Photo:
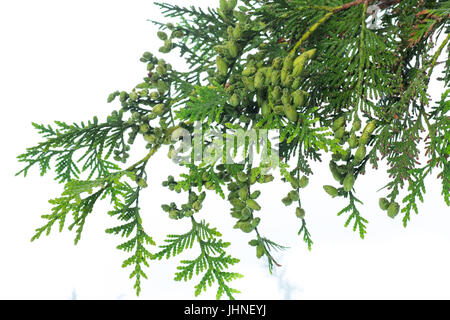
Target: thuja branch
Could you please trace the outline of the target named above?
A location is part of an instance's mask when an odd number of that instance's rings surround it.
[[[428,73],[428,78],[430,78],[435,67],[438,59],[445,47],[449,44],[450,38],[450,34],[447,35],[447,36],[442,42],[438,49],[434,55],[432,60],[431,62],[430,69]]]
[[[393,219],[402,211],[404,226],[410,220],[412,211],[418,213],[417,202],[424,199],[426,178],[432,170],[440,170],[443,199],[450,205],[450,188],[448,92],[442,95],[440,102],[427,113],[431,99],[428,94],[429,81],[433,71],[450,40],[448,29],[448,5],[440,1],[422,1],[413,7],[414,1],[382,0],[375,3],[384,11],[383,27],[369,30],[366,26],[367,10],[376,1],[358,0],[331,7],[315,1],[291,1],[219,0],[217,9],[184,8],[176,5],[159,4],[167,18],[180,19],[175,23],[155,23],[161,29],[156,33],[162,43],[157,55],[168,54],[178,47],[180,57],[185,58],[188,71],[181,72],[159,56],[146,51],[140,59],[145,65],[142,79],[132,90],[111,92],[107,101],[118,106],[102,124],[96,117],[87,123],[71,124],[56,121],[56,127],[33,124],[45,140],[18,157],[25,167],[19,172],[26,175],[32,166],[38,166],[41,174],[46,174],[54,164],[58,182],[64,183],[63,195],[51,201],[51,213],[43,216],[47,223],[36,231],[33,240],[49,232],[56,223],[62,231],[69,215],[74,221],[68,228],[75,230],[77,243],[97,200],[108,199],[113,207],[109,214],[119,221],[118,225],[107,229],[108,233],[126,238],[117,248],[131,253],[122,266],[132,266],[131,276],[137,293],[141,292],[141,280],[148,277],[142,268],[159,259],[180,255],[196,245],[198,255],[181,261],[174,277],[178,281],[200,277],[195,287],[196,295],[216,284],[216,298],[224,296],[233,299],[238,291],[228,285],[241,274],[227,271],[239,261],[226,252],[229,243],[221,241],[221,233],[197,217],[208,194],[215,193],[230,204],[228,211],[236,229],[254,236],[249,245],[254,247],[256,258],[266,257],[270,273],[278,265],[274,251],[287,249],[264,236],[264,224],[260,223],[268,213],[260,204],[260,184],[277,183],[271,170],[279,169],[282,176],[281,182],[289,185],[289,193],[280,199],[282,204],[296,207],[292,211],[301,221],[299,233],[311,251],[312,239],[306,223],[303,197],[307,195],[312,162],[321,162],[328,156],[329,181],[324,181],[324,191],[333,198],[342,197],[349,202],[337,215],[347,214],[345,226],[351,226],[364,239],[369,222],[362,215],[363,200],[357,193],[357,182],[362,174],[377,174],[368,170],[368,163],[377,170],[381,159],[387,160],[389,177],[385,187],[389,193],[379,200],[380,209]],[[172,221],[189,220],[190,230],[178,236],[167,229],[168,236],[157,253],[151,253],[148,247],[157,244],[144,230],[139,199],[147,186],[147,169],[151,158],[165,146],[169,149],[167,156],[186,169],[179,177],[169,176],[161,183],[171,191],[186,194],[187,202],[162,204],[161,209]],[[266,142],[271,152],[257,164],[249,155],[249,148],[262,148],[261,130],[278,131],[280,139]],[[145,141],[145,156],[133,164],[120,167],[129,162],[130,151],[138,137]],[[434,55],[428,49],[436,46],[431,36],[438,29],[446,35]],[[224,138],[234,138],[232,160],[222,148]],[[185,158],[178,154],[180,145],[194,147]],[[450,71],[437,80],[445,86],[450,82]],[[423,147],[428,164],[421,166],[418,159]],[[424,148],[419,142],[423,140],[423,119],[428,129]],[[244,149],[243,161],[234,161],[238,151]],[[405,187],[408,193],[399,204],[398,196]],[[433,14],[431,21],[418,17],[426,13]],[[156,215],[150,215],[152,225],[157,225]],[[291,160],[297,162],[294,170],[289,167]],[[194,146],[184,138],[194,137]]]

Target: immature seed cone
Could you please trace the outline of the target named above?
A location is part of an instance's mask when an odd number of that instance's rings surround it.
[[[159,104],[155,105],[153,109],[152,110],[152,111],[155,115],[160,116],[164,114],[165,108],[164,104]]]
[[[334,121],[332,126],[332,130],[335,132],[345,124],[345,117],[342,116],[340,117]]]
[[[296,122],[298,119],[297,111],[292,106],[288,105],[289,106],[284,106],[284,112],[287,118],[292,122]]]
[[[288,194],[288,197],[293,201],[291,202],[297,201],[299,200],[299,196],[298,192],[293,190],[294,191],[290,191]]]
[[[333,176],[336,181],[341,182],[341,181],[343,177],[339,171],[335,162],[333,161],[331,161],[329,165],[330,170]]]
[[[245,203],[238,199],[238,198],[234,198],[230,200],[230,202],[236,209],[241,210],[245,208]]]
[[[292,199],[289,197],[283,197],[285,198],[281,198],[283,199],[281,200],[284,205],[287,206],[291,205],[292,203]]]
[[[294,61],[293,65],[294,69],[300,65],[302,65],[306,62],[307,58],[305,54],[301,54],[301,55],[297,57]]]
[[[226,12],[229,10],[228,4],[227,0],[220,0],[220,7],[221,11],[225,13]]]
[[[238,48],[235,42],[234,41],[230,41],[228,45],[228,49],[231,57],[236,58],[238,56],[238,52],[239,52]]]
[[[293,54],[289,54],[283,61],[283,69],[287,72],[291,71],[293,67],[293,64],[295,57]]]
[[[246,182],[248,179],[247,175],[243,172],[241,171],[237,173],[237,177],[238,181],[242,182]]]
[[[108,97],[107,102],[110,103],[115,99],[118,94],[119,96],[119,93],[117,92],[113,92],[115,93],[111,93]]]
[[[228,3],[228,5],[227,6],[229,11],[235,10],[233,9],[235,8],[237,4],[237,0],[229,0]]]
[[[263,244],[259,243],[257,246],[256,251],[256,255],[258,259],[262,257],[264,254],[264,248]]]
[[[214,190],[215,188],[215,186],[213,182],[211,181],[207,181],[205,184],[205,188],[208,190]]]
[[[333,197],[331,198],[335,198],[338,194],[338,190],[334,187],[329,185],[325,185],[324,187],[323,185],[324,190],[331,196]]]
[[[303,106],[304,100],[304,96],[305,98],[304,92],[297,90],[292,94],[293,98],[293,103],[296,108]]]
[[[357,150],[354,157],[355,163],[359,164],[364,158],[366,155],[366,149],[365,145],[360,145]]]
[[[337,139],[342,139],[344,137],[345,133],[345,128],[343,127],[338,128],[335,132],[335,133],[334,137]]]
[[[280,80],[281,76],[280,71],[276,70],[274,70],[273,72],[272,70],[271,81],[272,85],[275,86],[279,85],[280,84]]]
[[[246,207],[239,212],[241,213],[240,220],[244,221],[247,220],[251,217],[251,212],[249,208]]]
[[[198,196],[193,192],[191,192],[188,197],[189,201],[189,203],[192,203],[198,200]]]
[[[300,219],[304,219],[305,215],[305,210],[299,207],[297,207],[296,210],[296,216]]]
[[[150,96],[151,99],[154,100],[158,99],[160,96],[159,92],[155,91],[151,93]]]
[[[268,104],[270,103],[264,102],[263,106],[262,104],[261,110],[263,117],[264,117],[268,116],[271,112],[270,105]]]
[[[298,189],[300,187],[299,182],[293,175],[291,175],[291,179],[290,182],[293,189]]]
[[[294,80],[291,87],[293,91],[294,90],[298,90],[300,87],[300,79],[296,78],[298,79],[294,79]]]
[[[245,87],[251,91],[254,91],[255,89],[254,81],[254,77],[244,77],[243,75],[242,79],[244,82]]]
[[[239,95],[235,93],[235,95],[234,93],[230,99],[230,105],[234,106],[232,107],[237,107],[240,103],[240,99]]]
[[[311,60],[314,56],[317,50],[318,49],[312,49],[310,50],[309,50],[304,53],[308,59],[309,60]]]
[[[255,217],[257,218],[252,219],[251,223],[253,227],[254,227],[256,228],[259,224],[261,220],[259,217]]]
[[[356,118],[353,123],[352,128],[353,131],[356,132],[360,130],[361,128],[361,121],[357,118]]]
[[[292,77],[296,78],[301,76],[302,73],[304,68],[304,64],[298,64],[298,65],[294,67],[294,69],[292,73]]]
[[[237,183],[233,182],[232,182],[228,184],[227,187],[228,190],[233,192],[234,191],[238,190],[239,189],[239,185]]]
[[[119,98],[120,102],[125,102],[126,100],[129,96],[127,92],[123,91],[119,94]]]
[[[166,33],[162,31],[158,31],[157,34],[158,38],[163,41],[167,40],[168,38],[168,37]]]
[[[276,57],[276,59],[275,57],[272,63],[272,67],[274,68],[274,70],[280,69],[282,65],[282,59],[280,57]]]
[[[255,229],[254,228],[250,222],[241,222],[239,226],[242,231],[246,233],[250,233],[251,232]]]
[[[156,144],[156,140],[157,140],[156,136],[153,134],[145,134],[144,137],[144,139],[148,142],[153,145]]]
[[[136,182],[139,187],[142,188],[146,188],[148,185],[145,179],[141,178],[138,178]]]
[[[238,193],[239,194],[239,198],[244,201],[247,200],[248,196],[248,189],[245,187],[244,187],[240,189]]]
[[[283,94],[281,100],[283,104],[283,105],[287,106],[291,104],[291,100],[292,98],[291,94],[289,90],[285,88],[284,90],[283,88]]]
[[[386,198],[380,198],[379,201],[379,205],[382,210],[385,211],[388,209],[390,203],[389,202]]]
[[[130,98],[130,100],[135,101],[138,99],[138,96],[136,92],[131,92],[129,96]]]
[[[170,219],[174,219],[174,220],[178,219],[178,211],[176,210],[170,210],[169,213],[169,217]]]
[[[374,120],[368,123],[363,131],[363,133],[372,134],[376,127],[376,121]]]
[[[343,183],[344,187],[344,189],[346,192],[350,192],[353,188],[355,180],[353,173],[349,172],[346,176]]]
[[[202,202],[199,200],[195,201],[192,205],[192,210],[193,208],[195,212],[199,212],[201,210],[202,206]]]
[[[387,210],[388,210],[388,216],[393,219],[398,215],[400,208],[399,204],[395,202],[392,202],[389,206]]]
[[[235,29],[234,27],[233,36],[235,40],[239,40],[242,37],[243,31],[240,23],[237,23]]]
[[[224,57],[227,57],[229,53],[229,48],[227,46],[223,45],[217,45],[213,47],[213,48],[217,54],[218,54]]]
[[[291,87],[294,80],[294,77],[290,74],[288,74],[287,79],[286,77],[285,83],[284,85],[287,89]]]
[[[169,90],[169,88],[166,82],[165,82],[161,80],[159,80],[157,84],[157,89],[159,94],[162,95]]]
[[[256,174],[251,174],[250,179],[249,177],[249,182],[252,186],[255,182],[256,184],[257,178],[258,180],[258,175]]]
[[[274,101],[274,102],[279,100],[281,98],[282,92],[281,88],[279,86],[275,86],[272,90],[271,93],[272,97]]]
[[[344,161],[348,161],[350,159],[351,155],[351,151],[352,150],[349,149],[345,150],[345,154],[343,155],[342,156],[342,160]]]
[[[251,199],[247,199],[246,202],[247,206],[252,209],[256,211],[258,211],[262,208],[260,206],[255,200]]]
[[[349,140],[348,141],[350,148],[354,149],[355,148],[358,146],[358,139],[355,134],[356,133],[352,133],[350,136]]]
[[[286,86],[286,80],[289,74],[287,70],[286,69],[282,69],[281,72],[280,81],[281,79],[281,84],[284,86]]]
[[[362,132],[364,133],[362,134],[359,140],[359,144],[360,146],[362,145],[366,145],[368,142],[370,138],[370,134],[366,132]]]
[[[218,69],[218,73],[221,75],[226,75],[228,72],[228,66],[225,60],[221,56],[217,56],[216,59],[216,64]]]
[[[247,77],[250,76],[254,75],[256,73],[257,69],[254,67],[248,67],[243,70],[242,75]]]
[[[176,30],[178,31],[174,31],[171,36],[173,37],[171,38],[182,38],[184,36],[184,32],[181,30]]]
[[[278,105],[273,107],[273,110],[276,114],[281,115],[285,114],[285,106],[283,105]]]
[[[271,86],[271,79],[273,71],[273,69],[274,68],[271,67],[267,68],[267,69],[265,73],[265,79],[264,84],[267,88],[270,84]]]
[[[308,185],[309,181],[308,177],[304,176],[303,175],[299,182],[299,184],[300,188],[304,188]]]
[[[254,239],[251,240],[247,243],[251,246],[255,246],[254,247],[258,246],[259,242],[258,240]]]
[[[257,190],[255,191],[254,192],[250,194],[250,198],[252,199],[256,199],[260,196],[261,192],[262,191]]]
[[[158,64],[157,69],[158,74],[163,75],[165,75],[167,71],[165,67],[161,65],[159,65]]]
[[[261,89],[263,87],[264,83],[264,73],[260,71],[258,71],[255,76],[254,85],[256,89]]]

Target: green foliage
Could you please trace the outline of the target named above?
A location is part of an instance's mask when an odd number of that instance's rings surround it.
[[[130,273],[130,278],[135,278],[135,287],[138,296],[141,290],[141,277],[147,278],[146,274],[142,269],[142,264],[149,268],[149,261],[154,256],[146,249],[145,245],[156,245],[152,238],[144,231],[140,214],[139,201],[139,196],[141,191],[141,187],[133,188],[127,183],[123,183],[115,188],[121,191],[122,201],[114,201],[114,210],[108,211],[109,215],[117,218],[123,224],[110,228],[105,231],[110,234],[118,234],[129,239],[116,247],[126,252],[130,252],[134,251],[132,255],[123,262],[122,267],[127,267],[134,264],[134,270]],[[134,237],[131,236],[134,231]]]
[[[359,211],[356,206],[357,201],[358,202],[362,204],[362,202],[353,196],[353,195],[350,191],[349,196],[350,201],[349,205],[344,208],[340,211],[338,213],[339,216],[345,213],[350,212],[350,214],[348,218],[345,223],[345,227],[349,226],[352,222],[353,220],[353,231],[358,231],[361,238],[362,239],[364,239],[366,232],[367,234],[366,228],[366,224],[369,222],[364,218],[362,217]]]
[[[181,119],[187,119],[193,122],[198,121],[204,122],[206,119],[209,125],[214,121],[219,123],[219,118],[227,101],[228,97],[223,88],[214,86],[203,87],[201,86],[196,86],[195,91],[191,96],[189,101],[186,104],[187,108],[182,109],[176,113],[177,117]]]
[[[185,249],[189,249],[193,247],[194,242],[198,243],[200,251],[199,256],[193,260],[182,260],[180,266],[176,268],[179,270],[175,275],[175,281],[184,281],[191,280],[194,275],[198,276],[200,273],[204,273],[199,282],[195,287],[195,295],[198,296],[202,291],[206,291],[207,287],[213,285],[217,280],[218,288],[216,298],[220,299],[223,294],[226,294],[230,299],[234,299],[233,294],[240,292],[228,286],[228,282],[243,276],[238,273],[223,271],[230,266],[239,262],[239,260],[226,254],[225,249],[231,244],[220,239],[217,239],[222,236],[215,228],[211,228],[202,220],[199,224],[191,217],[192,225],[192,229],[184,235],[168,235],[168,239],[165,240],[167,244],[161,246],[162,250],[155,254],[155,258],[160,259],[173,257],[182,253]]]
[[[288,183],[291,188],[280,204],[296,207],[291,211],[301,220],[298,234],[310,251],[314,242],[306,218],[316,208],[306,208],[302,203],[312,171],[312,162],[322,161],[329,155],[330,180],[335,179],[336,187],[325,181],[324,190],[332,197],[346,198],[350,203],[336,214],[347,216],[344,226],[351,226],[363,239],[367,231],[368,221],[357,208],[364,203],[356,197],[359,176],[379,167],[380,161],[388,165],[389,180],[385,183],[380,209],[393,219],[402,212],[405,227],[419,209],[418,202],[423,202],[427,188],[426,179],[441,179],[443,200],[450,206],[450,90],[449,27],[450,1],[416,0],[391,1],[293,0],[269,1],[241,0],[236,7],[230,0],[221,0],[221,8],[205,10],[161,3],[157,3],[170,23],[153,22],[159,27],[158,36],[162,43],[158,55],[174,51],[186,61],[187,71],[175,70],[171,64],[147,51],[140,59],[147,66],[143,80],[129,91],[117,91],[110,94],[107,102],[121,104],[103,123],[97,117],[85,124],[69,124],[57,120],[56,127],[33,124],[44,140],[17,157],[25,166],[18,174],[26,175],[33,166],[38,166],[42,176],[54,168],[57,181],[65,184],[63,195],[50,201],[51,213],[43,216],[47,224],[37,229],[32,241],[49,232],[56,223],[63,231],[67,218],[72,219],[69,229],[75,231],[75,244],[79,241],[87,219],[98,200],[109,199],[113,207],[109,214],[118,220],[118,225],[107,229],[107,233],[126,238],[117,248],[132,254],[123,262],[123,267],[131,266],[137,294],[141,292],[141,280],[148,277],[142,268],[164,258],[170,258],[197,249],[199,255],[181,261],[174,278],[178,281],[199,277],[195,290],[196,296],[217,283],[217,299],[225,295],[231,300],[238,291],[229,286],[230,281],[242,276],[227,270],[239,261],[226,253],[229,243],[222,242],[220,233],[206,222],[194,220],[208,193],[216,194],[231,204],[229,214],[235,221],[234,228],[255,236],[248,244],[255,248],[256,258],[266,258],[270,273],[278,264],[274,252],[287,249],[262,235],[261,217],[266,209],[260,205],[260,184],[273,182],[274,178],[266,169],[279,169],[284,183]],[[162,204],[162,210],[173,220],[189,220],[193,227],[185,234],[168,236],[160,251],[150,252],[150,246],[157,245],[144,229],[140,212],[139,197],[147,186],[147,170],[151,157],[165,145],[169,147],[168,157],[172,160],[178,142],[172,135],[182,129],[195,136],[197,122],[203,131],[217,132],[216,137],[201,135],[202,151],[214,146],[214,138],[230,138],[239,130],[246,133],[253,129],[276,130],[281,138],[276,145],[268,144],[268,150],[278,149],[280,155],[258,165],[250,161],[250,148],[256,146],[258,154],[263,146],[258,136],[257,141],[233,139],[231,149],[234,157],[242,150],[243,163],[221,163],[227,154],[214,154],[214,160],[202,158],[199,164],[195,147],[190,152],[191,161],[178,162],[184,171],[178,178],[170,176],[162,184],[170,190],[188,195],[185,203]],[[139,135],[146,141],[147,155],[124,170],[119,164],[127,163],[131,147]],[[444,73],[436,78],[445,89],[441,97],[433,106],[428,91],[431,78],[439,64],[445,64]],[[380,21],[370,27],[368,10],[375,3],[380,9]]]
[[[300,237],[303,232],[303,241],[307,244],[308,250],[310,250],[311,251],[313,243],[310,232],[308,230],[306,225],[306,221],[303,219],[301,228],[300,229],[298,233],[298,234]]]
[[[116,117],[111,119],[108,123],[99,124],[97,117],[86,125],[83,123],[69,125],[60,121],[54,121],[57,127],[55,130],[51,125],[46,126],[33,123],[33,125],[46,140],[34,147],[28,148],[26,153],[22,154],[18,158],[20,162],[25,162],[26,166],[18,174],[23,173],[25,176],[30,168],[35,165],[39,166],[41,175],[44,175],[50,168],[50,164],[53,159],[56,162],[55,171],[57,175],[56,178],[60,183],[69,181],[74,178],[79,178],[80,171],[89,171],[89,179],[97,173],[97,177],[102,177],[115,170],[120,169],[117,165],[107,160],[110,156],[114,149],[125,148],[125,143],[123,139],[124,132],[128,128],[122,124],[119,113],[115,112]],[[74,160],[74,154],[78,151],[82,154],[79,159]],[[81,161],[83,162],[80,170],[76,163]]]

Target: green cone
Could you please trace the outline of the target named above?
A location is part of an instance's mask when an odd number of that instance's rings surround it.
[[[324,187],[323,185],[324,190],[331,196],[333,197],[331,198],[335,198],[338,194],[338,190],[334,187],[329,185],[325,185]]]
[[[389,205],[389,201],[385,198],[380,198],[379,200],[379,204],[380,208],[384,211],[388,209]]]
[[[355,154],[354,161],[358,164],[363,160],[366,155],[366,149],[365,145],[360,145],[357,150]]]
[[[346,176],[343,183],[344,187],[344,189],[346,192],[350,192],[353,188],[355,180],[353,173],[349,172]]]
[[[296,210],[296,216],[301,219],[304,219],[305,215],[305,210],[299,207],[297,207]]]
[[[309,181],[308,177],[304,176],[303,175],[299,182],[299,184],[300,188],[304,188],[308,185]]]
[[[387,210],[389,211],[387,213],[389,217],[393,219],[398,215],[400,208],[399,204],[395,202],[394,202],[390,204]]]
[[[247,199],[246,202],[247,206],[252,209],[256,211],[258,211],[262,208],[260,206],[255,200],[251,199]]]

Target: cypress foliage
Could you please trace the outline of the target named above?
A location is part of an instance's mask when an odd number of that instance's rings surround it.
[[[201,277],[195,288],[195,295],[217,284],[217,299],[225,295],[232,299],[237,292],[229,283],[242,275],[227,270],[239,261],[225,252],[230,243],[221,241],[221,233],[206,222],[194,219],[206,196],[215,193],[230,203],[236,228],[255,236],[248,244],[254,247],[257,258],[266,258],[270,269],[278,265],[272,253],[285,248],[263,236],[258,228],[260,221],[259,184],[272,182],[274,177],[264,172],[261,166],[253,167],[247,156],[243,164],[182,163],[186,172],[176,179],[172,176],[162,183],[172,191],[186,193],[187,201],[181,205],[174,203],[161,205],[171,219],[188,219],[193,227],[183,235],[169,234],[164,244],[158,246],[143,227],[139,199],[147,186],[147,167],[151,167],[150,158],[165,145],[170,147],[169,158],[175,157],[175,143],[170,137],[179,127],[194,133],[194,122],[201,122],[204,128],[227,134],[234,130],[267,129],[280,131],[279,153],[282,181],[291,184],[291,192],[279,202],[288,206],[296,204],[292,211],[301,221],[299,233],[310,250],[313,243],[306,221],[310,208],[303,208],[301,200],[307,189],[311,161],[320,161],[327,153],[332,155],[330,181],[324,182],[324,189],[330,196],[345,198],[350,203],[337,214],[347,215],[345,226],[352,225],[363,239],[369,222],[360,213],[361,202],[356,195],[358,177],[384,160],[388,165],[389,181],[385,184],[380,206],[392,219],[401,214],[405,227],[425,194],[425,178],[437,172],[444,200],[450,207],[450,87],[449,36],[450,1],[424,0],[332,0],[265,0],[221,0],[217,7],[205,10],[156,2],[167,18],[178,20],[176,24],[155,22],[162,45],[156,53],[145,52],[140,60],[147,66],[143,81],[130,91],[117,91],[109,95],[108,103],[116,103],[117,109],[101,124],[96,116],[86,123],[73,124],[57,121],[54,126],[33,124],[45,140],[17,157],[25,165],[18,174],[25,174],[36,165],[43,176],[53,168],[57,181],[65,185],[61,197],[51,200],[52,212],[43,216],[45,225],[37,229],[32,241],[49,232],[56,223],[62,231],[70,218],[68,229],[76,231],[75,243],[79,242],[87,218],[99,200],[108,199],[113,207],[109,214],[118,219],[118,225],[105,231],[126,238],[118,248],[131,254],[122,267],[131,266],[137,295],[141,290],[141,280],[148,277],[144,269],[156,260],[178,256],[196,245],[200,250],[199,256],[181,262],[174,280],[190,280],[194,274]],[[436,66],[444,62],[446,71],[438,78],[445,91],[432,103],[427,91]],[[138,162],[126,165],[132,145],[140,135],[147,143],[147,154]],[[186,61],[189,72],[178,71],[161,57],[173,50]],[[375,9],[378,18],[375,24],[371,22]],[[425,156],[427,161],[419,163],[418,156]],[[295,160],[295,169],[287,164]]]

